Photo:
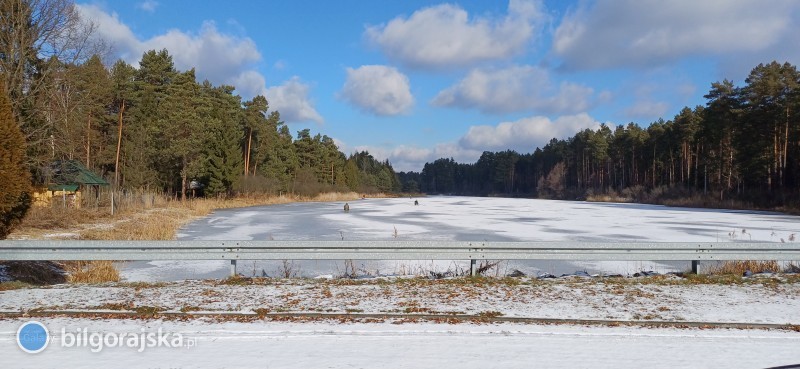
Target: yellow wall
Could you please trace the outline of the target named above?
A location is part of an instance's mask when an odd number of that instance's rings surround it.
[[[66,200],[66,206],[80,208],[81,204],[81,191],[49,191],[44,188],[33,193],[33,205],[38,206],[63,205]]]

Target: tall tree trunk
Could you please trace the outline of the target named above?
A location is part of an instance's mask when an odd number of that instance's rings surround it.
[[[90,161],[91,133],[91,114],[88,114],[87,118],[86,147],[86,167],[90,169]]]
[[[786,170],[787,166],[788,139],[789,137],[789,128],[790,110],[787,105],[786,114],[785,130],[784,139],[782,165],[782,169],[781,184],[784,184],[783,174]]]
[[[119,187],[119,163],[121,144],[123,125],[123,115],[125,108],[125,100],[123,99],[121,104],[121,108],[119,113],[118,136],[115,164],[115,187]]]
[[[188,181],[187,174],[187,157],[184,155],[182,158],[181,182],[182,183],[181,188],[181,202],[185,201],[186,197],[187,179]]]
[[[656,145],[654,141],[653,147],[653,151],[652,170],[652,188],[656,188]]]
[[[771,170],[770,177],[770,188],[771,190],[775,187],[778,176],[780,166],[779,163],[780,157],[778,139],[778,126],[776,122],[773,127],[773,151],[772,155],[773,157]]]
[[[245,156],[244,175],[247,176],[249,175],[249,171],[251,152],[252,133],[252,129],[251,127],[248,131],[248,139],[246,151]]]

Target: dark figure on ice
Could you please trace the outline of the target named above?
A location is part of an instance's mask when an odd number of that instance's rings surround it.
[[[414,203],[415,206],[419,205],[419,204],[418,200],[415,200]]]
[[[350,209],[350,207],[348,203],[345,203],[344,207],[344,211],[345,213],[349,213]]]

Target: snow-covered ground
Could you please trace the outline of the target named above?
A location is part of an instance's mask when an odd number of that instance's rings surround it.
[[[761,368],[800,363],[800,335],[796,332],[751,330],[656,329],[652,328],[503,324],[419,324],[365,323],[333,324],[328,322],[296,323],[264,321],[246,323],[228,322],[223,323],[101,320],[54,318],[41,320],[55,336],[46,350],[37,354],[27,354],[17,348],[14,336],[18,327],[28,319],[0,320],[0,367],[7,368],[360,368],[674,368]],[[195,346],[191,348],[159,347],[146,349],[142,352],[126,347],[105,348],[96,354],[88,347],[61,347],[61,328],[69,332],[83,327],[92,332],[152,332],[159,328],[181,334]]]
[[[394,239],[419,240],[508,241],[592,241],[721,242],[725,241],[784,242],[800,242],[800,217],[768,212],[741,211],[666,207],[654,205],[497,198],[453,197],[427,197],[419,199],[419,206],[414,206],[414,199],[407,198],[358,200],[350,203],[350,213],[343,213],[343,203],[298,203],[237,209],[220,210],[183,228],[178,235],[179,239],[226,240],[388,240]],[[530,275],[541,273],[561,274],[585,270],[591,273],[631,274],[645,270],[663,272],[687,270],[689,262],[624,262],[510,261],[501,265],[500,275],[516,269]],[[130,281],[142,281],[223,278],[229,273],[229,265],[223,261],[154,261],[127,263],[121,266],[123,278]],[[356,267],[366,273],[391,275],[432,271],[437,272],[467,268],[466,262],[356,261]],[[299,261],[295,266],[301,275],[308,276],[345,274],[342,262],[324,261]],[[282,275],[281,262],[258,261],[239,262],[239,272],[247,276]]]
[[[135,311],[140,308],[155,308],[166,312],[197,311],[209,313],[254,313],[258,311],[301,313],[358,313],[371,314],[392,313],[458,314],[467,315],[496,314],[505,317],[540,318],[551,319],[632,320],[682,322],[800,324],[800,283],[778,283],[779,279],[760,276],[748,279],[746,284],[691,284],[678,277],[662,277],[642,279],[606,280],[571,278],[546,281],[524,278],[507,281],[497,279],[484,281],[407,279],[358,281],[342,280],[325,281],[301,279],[279,280],[261,280],[251,284],[223,284],[218,281],[188,281],[151,285],[131,284],[83,285],[59,285],[48,288],[22,289],[0,292],[0,312],[24,312],[36,309],[55,311]]]
[[[779,277],[762,276],[746,279],[744,284],[692,284],[673,276],[638,279],[610,280],[571,278],[544,281],[531,279],[473,281],[409,279],[351,281],[294,279],[257,281],[253,284],[222,284],[218,281],[189,281],[153,284],[62,285],[0,292],[0,313],[20,313],[57,310],[98,314],[98,318],[37,317],[0,319],[0,368],[91,368],[96,367],[191,368],[549,368],[673,368],[762,368],[800,363],[800,334],[797,330],[757,329],[665,328],[642,326],[559,325],[510,323],[452,322],[447,314],[527,318],[670,322],[682,325],[690,322],[800,325],[800,285]],[[51,335],[50,345],[41,353],[29,354],[16,347],[17,328],[32,320],[44,323]],[[265,319],[211,318],[207,316],[229,312],[254,315],[259,312],[354,314],[354,319],[315,319],[303,322]],[[163,333],[181,336],[180,347],[118,346],[116,338],[155,333],[160,328]],[[140,310],[172,312],[190,311],[207,317],[107,319],[104,314]],[[402,318],[377,319],[356,317],[380,313],[438,314],[439,320],[427,321]],[[76,332],[84,332],[83,345],[77,344]]]

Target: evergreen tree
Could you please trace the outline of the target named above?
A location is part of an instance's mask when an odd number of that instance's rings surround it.
[[[112,66],[110,80],[111,78],[112,91],[109,104],[107,109],[110,115],[107,119],[114,121],[116,127],[114,137],[113,144],[114,156],[113,167],[109,163],[109,171],[114,171],[114,186],[119,186],[120,176],[120,158],[123,140],[124,120],[126,113],[126,108],[129,109],[131,104],[131,100],[134,93],[134,77],[137,70],[120,59]],[[111,145],[108,150],[112,150]]]
[[[276,140],[276,127],[269,127],[269,122],[267,120],[267,113],[269,106],[265,97],[259,95],[244,103],[244,110],[242,115],[245,132],[243,146],[244,172],[245,176],[256,173],[258,163],[263,160],[270,142]],[[277,121],[273,123],[277,126]]]
[[[200,86],[196,83],[194,69],[184,73],[178,73],[170,85],[163,103],[165,113],[159,121],[160,131],[168,138],[162,151],[163,163],[174,163],[177,171],[169,174],[173,178],[180,178],[180,183],[174,186],[180,189],[181,199],[185,201],[186,191],[189,187],[189,180],[200,176],[203,172],[204,167],[203,146],[207,142],[208,124],[210,120],[209,103],[200,98]]]
[[[175,164],[162,161],[169,155],[164,155],[163,150],[167,145],[166,141],[170,139],[161,133],[159,120],[168,113],[164,108],[163,103],[167,95],[168,88],[177,73],[174,68],[172,58],[165,49],[159,52],[152,51],[144,52],[139,68],[136,72],[134,79],[134,92],[130,110],[131,122],[123,132],[123,145],[121,169],[126,187],[131,188],[167,188],[171,192],[175,188],[168,188],[172,182],[171,176],[174,172]]]
[[[4,239],[10,232],[24,217],[30,205],[30,177],[25,165],[25,143],[24,138],[15,120],[11,105],[4,88],[4,83],[0,80],[0,239]]]
[[[210,107],[207,124],[208,130],[207,141],[203,146],[204,154],[207,159],[204,180],[206,187],[205,195],[225,195],[232,194],[234,188],[238,183],[243,170],[243,160],[240,146],[242,129],[240,116],[241,112],[240,97],[233,95],[233,86],[212,87],[210,83],[205,82],[202,88],[203,94]]]
[[[278,112],[272,112],[270,119],[278,119],[277,129],[278,129],[276,140],[268,149],[262,171],[268,178],[274,178],[279,184],[281,191],[288,192],[291,187],[292,180],[300,166],[295,150],[291,134],[287,126],[281,121]]]

